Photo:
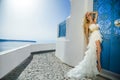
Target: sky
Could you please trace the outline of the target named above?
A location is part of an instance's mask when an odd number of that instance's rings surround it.
[[[70,14],[70,1],[68,0],[0,0],[0,38],[5,39],[15,39],[28,40],[45,41],[54,41],[55,43],[57,36],[57,32],[58,24],[65,20]]]

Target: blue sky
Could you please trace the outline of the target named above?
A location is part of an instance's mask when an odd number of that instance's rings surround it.
[[[66,19],[70,14],[70,1],[68,0],[1,0],[0,9],[0,17],[1,21],[0,28],[0,38],[15,39],[27,39],[41,41],[55,41],[57,37],[57,30],[58,24]]]

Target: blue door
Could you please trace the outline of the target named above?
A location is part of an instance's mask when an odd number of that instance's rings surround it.
[[[106,69],[107,70],[120,74],[120,28],[119,28],[114,25],[114,21],[117,19],[120,19],[120,0],[94,0],[94,11],[98,11],[98,24],[100,25],[100,29],[101,33],[103,36],[103,41],[101,45],[102,46],[101,59],[102,68]]]

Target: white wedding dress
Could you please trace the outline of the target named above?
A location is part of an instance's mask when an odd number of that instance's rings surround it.
[[[89,26],[89,30],[92,31],[89,36],[89,42],[87,46],[87,51],[85,53],[84,59],[80,62],[79,63],[76,67],[75,65],[75,68],[71,69],[66,75],[67,75],[67,77],[73,78],[80,79],[80,80],[86,77],[93,77],[91,78],[96,77],[97,74],[99,74],[99,72],[97,68],[97,60],[96,49],[96,45],[95,41],[97,40],[101,40],[99,41],[102,42],[102,35],[100,33],[99,29],[97,28],[99,28],[98,24],[92,24]]]

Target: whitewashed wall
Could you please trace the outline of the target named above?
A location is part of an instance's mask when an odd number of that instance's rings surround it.
[[[72,66],[75,66],[76,65],[83,59],[85,50],[87,48],[85,48],[86,46],[84,38],[83,26],[82,25],[84,16],[87,11],[93,11],[93,0],[71,0],[71,15],[67,18],[66,27],[66,38],[59,38],[57,39],[56,48],[56,56],[62,60],[64,62]]]
[[[50,43],[48,44],[38,44],[30,45],[26,45],[13,49],[1,52],[0,53],[0,79],[3,77],[19,65],[27,58],[31,55],[31,52],[46,51],[51,50],[55,50],[55,43]]]

